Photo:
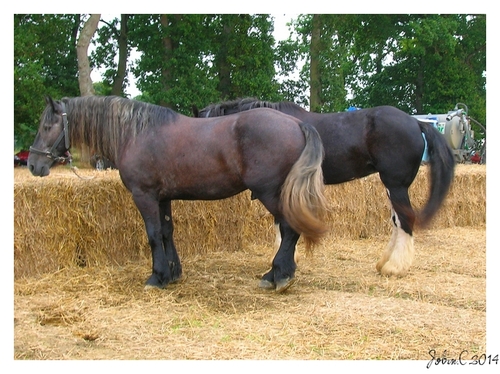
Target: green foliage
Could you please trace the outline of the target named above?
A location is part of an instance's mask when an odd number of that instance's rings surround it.
[[[473,118],[486,126],[486,16],[457,14],[437,15],[359,14],[331,14],[314,16],[301,14],[289,24],[290,38],[275,43],[273,18],[269,15],[221,14],[180,14],[170,15],[134,14],[127,17],[127,26],[122,31],[121,19],[102,20],[90,59],[93,67],[103,71],[101,82],[94,83],[97,95],[110,95],[117,76],[119,57],[119,37],[125,37],[126,71],[133,74],[141,94],[136,99],[170,107],[190,116],[193,104],[199,108],[213,102],[249,96],[271,101],[288,100],[325,112],[344,111],[348,106],[369,107],[380,105],[393,105],[409,113],[445,113],[459,102],[467,105]],[[14,134],[19,147],[28,147],[32,142],[44,104],[44,96],[48,94],[56,98],[79,95],[77,66],[75,45],[84,15],[28,15],[14,15]],[[311,52],[313,31],[318,35],[315,54]],[[138,50],[140,58],[132,60],[129,55],[131,50]],[[315,102],[310,102],[310,86],[316,91]],[[319,75],[311,76],[312,66]]]
[[[153,103],[170,107],[175,110],[185,114],[191,114],[191,105],[200,103],[200,97],[216,98],[216,88],[214,78],[210,76],[210,61],[206,53],[208,32],[207,19],[211,18],[201,15],[191,14],[187,15],[135,15],[130,21],[130,31],[129,36],[133,45],[141,54],[141,59],[131,68],[137,79],[137,87],[143,92],[147,92],[148,98]]]
[[[134,47],[141,52],[141,57],[132,70],[138,78],[137,85],[142,92],[148,92],[148,97],[153,103],[168,106],[181,113],[190,114],[192,105],[201,107],[216,101],[244,96],[253,96],[277,98],[278,85],[276,81],[274,68],[275,58],[273,47],[274,41],[272,23],[267,15],[202,15],[191,14],[187,15],[135,15],[131,21],[130,36]]]
[[[98,82],[94,83],[93,86],[95,91],[95,95],[100,96],[108,96],[112,94],[112,88],[106,79],[105,80]]]
[[[248,96],[269,97],[275,94],[278,86],[275,80],[275,71],[274,66],[275,56],[273,48],[275,41],[272,35],[273,27],[268,15],[222,15],[214,17],[211,23],[214,37],[211,41],[211,53],[214,57],[213,71],[218,77],[218,89],[226,99]]]
[[[102,78],[102,86],[111,88],[113,83],[114,77],[117,72],[117,61],[115,57],[118,55],[119,20],[115,18],[109,21],[101,21],[101,26],[98,32],[97,37],[93,39],[92,44],[96,47],[91,54],[91,64],[93,69],[103,69]]]
[[[44,96],[49,95],[56,97],[78,95],[77,65],[76,58],[76,30],[79,25],[80,16],[72,15],[14,15],[14,125],[15,143],[17,148],[26,148],[32,143],[38,127],[39,117],[45,105]]]
[[[372,59],[376,61],[391,58],[378,67],[365,62],[358,74],[363,77],[358,81],[355,98],[359,105],[367,107],[386,104],[396,106],[412,114],[445,113],[453,108],[457,102],[467,103],[471,108],[476,107],[479,115],[484,107],[485,89],[485,80],[483,74],[486,70],[485,59],[485,16],[449,15],[437,15],[405,16],[392,15],[386,20],[391,20],[394,26],[391,33],[391,25],[383,22],[382,32],[378,41],[374,32],[371,39],[378,45],[385,43],[384,48],[374,48],[379,51]],[[486,120],[484,115],[480,121]],[[361,48],[358,53],[364,53]]]

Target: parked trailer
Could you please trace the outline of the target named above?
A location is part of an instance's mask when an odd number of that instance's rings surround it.
[[[486,138],[480,141],[474,140],[474,132],[471,127],[471,121],[481,127],[486,135],[486,128],[468,115],[468,109],[466,105],[461,103],[457,103],[453,111],[443,114],[412,115],[415,118],[427,121],[432,122],[437,129],[443,134],[447,142],[452,149],[457,163],[470,163],[470,162],[486,164]]]

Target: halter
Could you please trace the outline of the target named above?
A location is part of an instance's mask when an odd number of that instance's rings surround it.
[[[93,179],[93,177],[83,177],[77,173],[77,167],[72,164],[72,157],[70,153],[69,154],[70,143],[68,125],[67,114],[65,110],[65,106],[63,102],[62,105],[64,110],[62,114],[63,122],[63,130],[58,137],[49,151],[43,151],[35,148],[31,146],[29,150],[34,153],[40,155],[45,156],[51,159],[56,162],[62,162],[69,161],[70,169],[81,179]],[[64,135],[65,141],[65,147],[67,156],[56,156],[55,151],[57,147],[62,140]]]
[[[71,165],[72,158],[68,151],[70,147],[70,141],[69,136],[67,114],[65,110],[62,114],[63,120],[63,130],[58,137],[49,151],[43,151],[35,148],[31,146],[29,151],[36,154],[48,157],[54,161],[59,162],[69,161]],[[65,139],[65,144],[66,152],[70,155],[66,157],[62,156],[56,156],[55,151],[57,147],[62,140],[63,136]]]

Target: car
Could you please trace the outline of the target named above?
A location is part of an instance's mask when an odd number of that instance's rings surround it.
[[[30,152],[26,150],[22,150],[20,151],[14,155],[14,166],[26,166],[27,164],[29,153]]]
[[[29,154],[29,150],[22,150],[20,151],[14,155],[14,167],[19,166],[27,166]],[[68,151],[64,154],[67,158],[63,161],[59,162],[60,166],[68,163],[69,161],[70,154]]]

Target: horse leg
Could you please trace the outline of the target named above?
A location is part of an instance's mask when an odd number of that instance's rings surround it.
[[[295,276],[296,264],[294,259],[295,251],[295,247],[300,235],[293,230],[286,221],[282,220],[279,224],[279,229],[282,239],[278,250],[272,262],[272,268],[265,274],[263,276],[260,282],[259,287],[266,289],[274,289],[279,293],[283,292],[291,286],[295,281]]]
[[[386,248],[384,253],[376,266],[377,271],[383,275],[389,276],[393,275],[398,276],[405,276],[413,261],[414,255],[413,228],[415,220],[415,214],[410,203],[408,193],[408,189],[404,188],[395,189],[387,190],[392,206],[392,216],[393,228],[391,238]]]
[[[276,232],[275,241],[274,247],[275,247],[274,255],[271,257],[270,262],[270,266],[272,266],[272,262],[274,258],[274,257],[279,249],[282,240],[281,236],[279,223],[275,222],[274,224],[275,232]],[[294,258],[295,262],[298,263],[299,261],[297,253],[297,249],[295,249]]]
[[[276,235],[275,238],[275,253],[278,251],[281,244],[282,240],[281,236],[279,223],[275,222],[274,225]],[[271,262],[272,264],[272,261]]]
[[[165,288],[167,284],[173,280],[167,256],[164,249],[163,229],[160,217],[160,205],[158,201],[150,195],[141,193],[133,193],[133,199],[144,221],[149,244],[151,248],[152,256],[152,273],[146,283],[145,288]]]
[[[172,216],[171,211],[171,200],[169,200],[160,202],[160,218],[162,230],[162,236],[165,253],[171,276],[171,282],[178,280],[182,274],[182,268],[181,264],[176,248],[174,244],[173,235],[174,229]]]

